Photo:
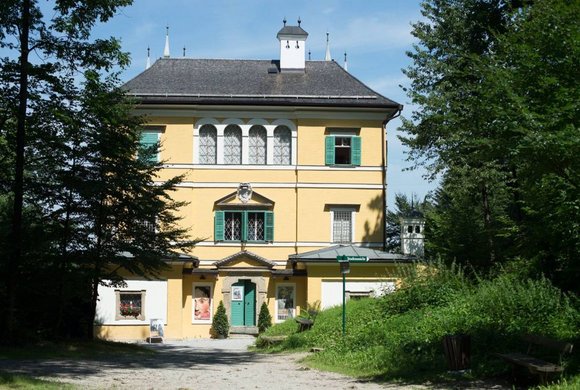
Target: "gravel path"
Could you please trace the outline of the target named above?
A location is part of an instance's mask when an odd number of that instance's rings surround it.
[[[216,340],[207,339],[172,342],[150,345],[160,353],[145,358],[113,357],[107,360],[52,360],[0,361],[0,370],[27,374],[44,379],[70,383],[84,389],[294,389],[299,390],[314,389],[426,389],[430,387],[411,385],[407,386],[387,385],[361,381],[333,373],[322,372],[306,368],[298,362],[305,354],[281,354],[268,355],[248,351],[247,347],[253,343],[253,338],[242,338],[238,339]],[[500,388],[493,386],[480,386],[472,384],[471,388]]]

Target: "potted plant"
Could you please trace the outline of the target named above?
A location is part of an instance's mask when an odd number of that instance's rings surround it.
[[[214,316],[213,317],[211,331],[213,337],[220,339],[227,338],[229,331],[229,324],[225,308],[221,300]]]
[[[264,332],[266,329],[272,326],[272,319],[267,305],[265,301],[261,306],[258,319],[258,329],[260,333]]]

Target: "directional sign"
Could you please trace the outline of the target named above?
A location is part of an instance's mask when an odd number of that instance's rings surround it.
[[[337,256],[337,261],[340,262],[344,262],[359,263],[368,262],[369,258],[366,256],[349,256],[344,255],[340,256]]]

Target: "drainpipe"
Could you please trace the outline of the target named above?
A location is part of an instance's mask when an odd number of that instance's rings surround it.
[[[389,121],[400,116],[403,109],[403,105],[399,105],[396,110],[386,117],[382,124],[382,147],[384,147],[384,151],[382,153],[382,181],[383,201],[382,236],[382,249],[384,253],[386,250],[386,228],[387,206],[387,152],[388,154],[386,135],[386,128]]]

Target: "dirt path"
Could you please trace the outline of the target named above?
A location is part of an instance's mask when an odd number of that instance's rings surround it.
[[[336,374],[307,369],[297,362],[304,354],[278,355],[267,355],[248,351],[246,347],[254,341],[250,339],[232,339],[230,340],[196,340],[152,345],[159,353],[146,358],[114,357],[106,360],[84,360],[0,361],[0,370],[31,375],[35,377],[69,383],[84,389],[236,389],[376,389],[427,389],[427,386],[407,386],[385,385],[366,382]]]

